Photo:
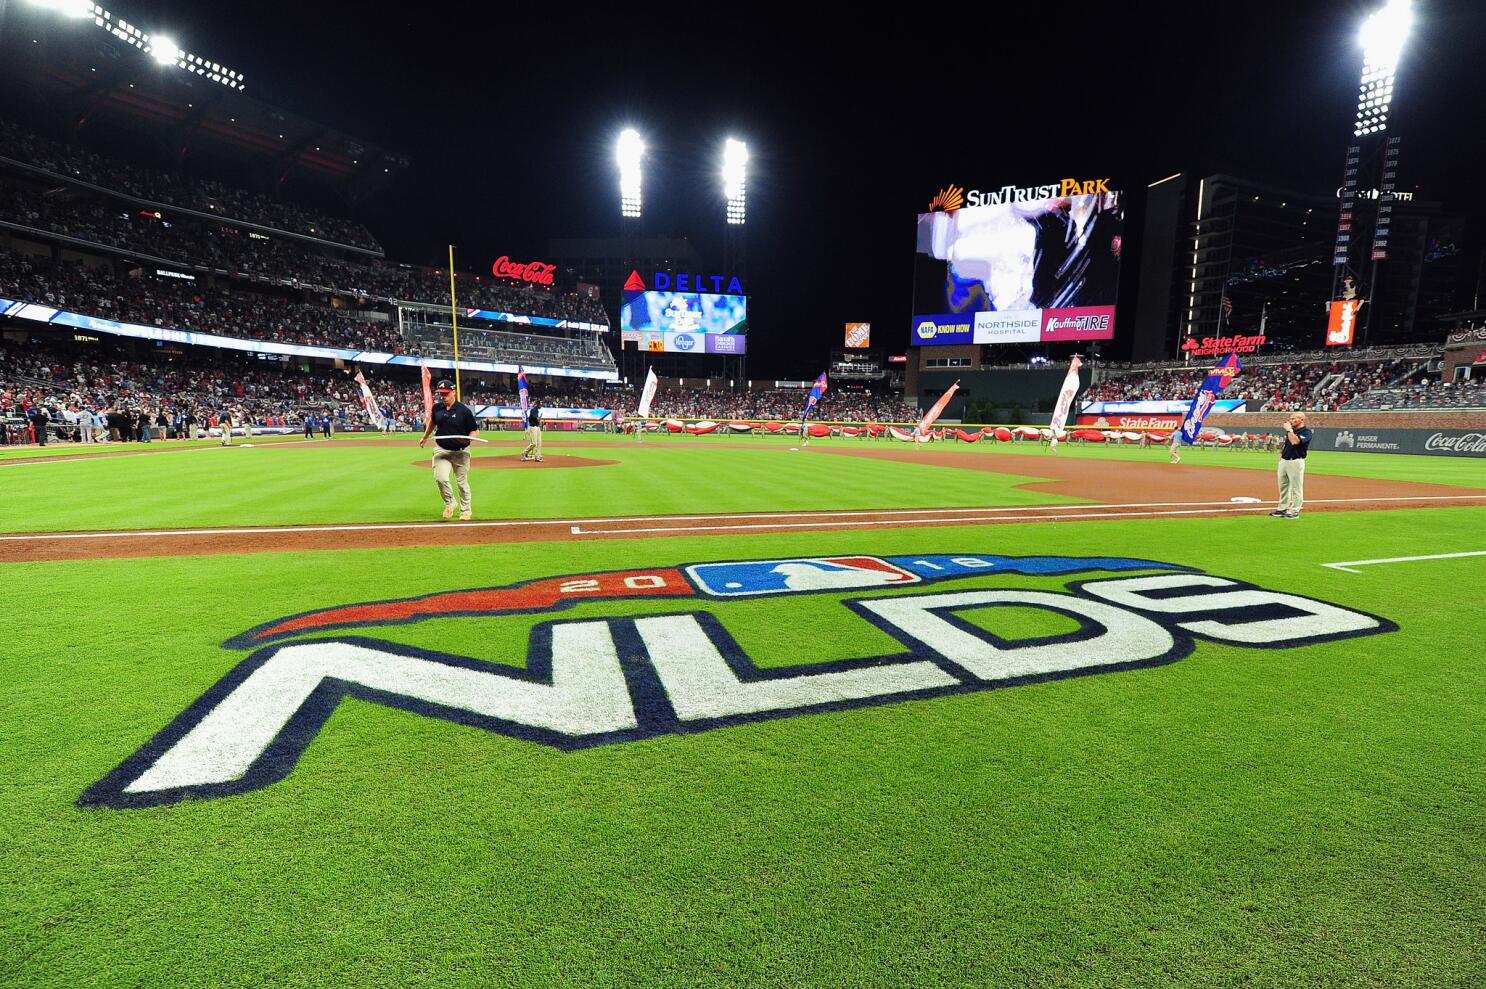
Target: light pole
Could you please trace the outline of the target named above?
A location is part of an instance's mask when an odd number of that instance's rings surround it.
[[[1410,0],[1387,0],[1386,4],[1363,21],[1358,38],[1364,53],[1352,139],[1347,151],[1339,207],[1338,233],[1333,255],[1333,283],[1328,308],[1336,302],[1339,282],[1349,274],[1356,280],[1361,273],[1353,269],[1353,239],[1357,235],[1356,206],[1363,163],[1378,181],[1377,209],[1369,253],[1370,267],[1362,339],[1364,347],[1368,343],[1376,293],[1379,262],[1386,260],[1400,139],[1382,136],[1389,126],[1397,70],[1413,19]]]

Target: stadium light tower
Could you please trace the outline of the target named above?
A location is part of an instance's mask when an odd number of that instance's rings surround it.
[[[1364,60],[1360,86],[1354,136],[1361,136],[1384,131],[1387,125],[1397,67],[1413,20],[1410,0],[1389,0],[1386,6],[1369,16],[1362,26],[1359,39],[1364,51]]]
[[[180,62],[182,57],[182,51],[172,38],[162,35],[156,35],[151,39],[149,53],[154,61],[163,66],[173,66]]]
[[[645,145],[638,132],[632,128],[626,128],[619,136],[617,144],[617,160],[620,176],[621,217],[628,219],[639,219],[642,215],[642,176],[641,163],[645,153]]]
[[[748,156],[748,149],[745,143],[729,137],[725,142],[722,173],[726,203],[726,222],[730,225],[743,225],[746,219],[746,179]]]
[[[67,17],[77,19],[93,16],[93,4],[88,0],[28,0],[32,5],[56,11]]]
[[[1368,346],[1376,305],[1380,263],[1388,260],[1391,223],[1398,171],[1400,137],[1382,135],[1389,127],[1397,71],[1413,20],[1410,0],[1388,0],[1362,23],[1358,38],[1364,56],[1351,144],[1347,149],[1342,185],[1339,190],[1339,220],[1333,255],[1332,293],[1328,304],[1328,345],[1351,345],[1360,307],[1361,345]],[[1359,196],[1377,200],[1371,239],[1365,251],[1359,250],[1365,239],[1358,207]],[[1361,267],[1370,261],[1365,279]]]

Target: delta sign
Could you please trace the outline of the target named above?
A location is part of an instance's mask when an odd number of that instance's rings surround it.
[[[622,289],[627,292],[665,291],[704,293],[723,295],[745,295],[739,277],[714,274],[680,273],[657,271],[652,273],[648,284],[637,270],[632,270]]]

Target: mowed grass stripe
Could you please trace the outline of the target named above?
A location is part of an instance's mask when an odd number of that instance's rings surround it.
[[[226,449],[198,455],[131,457],[50,464],[0,475],[9,496],[0,503],[0,531],[19,532],[405,521],[436,518],[441,506],[427,462],[430,453],[413,443],[396,447],[333,443],[282,448]],[[1037,478],[919,465],[792,453],[786,448],[682,447],[614,444],[603,455],[620,463],[597,468],[555,469],[534,465],[519,469],[470,471],[478,518],[532,518],[632,514],[666,514],[1076,503],[1074,499],[1015,489]],[[493,447],[475,457],[516,457],[513,449]]]

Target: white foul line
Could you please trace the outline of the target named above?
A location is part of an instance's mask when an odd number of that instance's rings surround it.
[[[578,526],[571,526],[573,535],[632,534],[760,529],[821,528],[822,522],[800,523],[756,523],[710,526],[679,526],[621,529],[583,529]],[[903,519],[830,522],[828,527],[895,526],[916,523],[921,524],[1020,521],[1034,521],[1026,516],[997,515],[993,516],[962,516],[913,520]],[[1063,521],[1075,519],[1116,519],[1144,517],[1215,514],[1213,508],[1165,511],[1103,512],[1049,516],[1034,520],[1043,521]],[[1233,513],[1269,511],[1267,507],[1230,507],[1226,510]]]
[[[1325,567],[1352,573],[1361,572],[1352,568],[1360,566],[1430,560],[1486,556],[1486,551],[1470,551],[1463,552],[1355,561],[1346,561],[1320,564]]]
[[[894,509],[701,515],[633,516],[469,522],[411,522],[361,524],[264,526],[260,527],[117,530],[59,533],[0,534],[0,542],[151,537],[182,537],[327,532],[393,531],[434,528],[443,530],[484,528],[567,527],[575,535],[770,528],[809,528],[902,524],[917,521],[932,523],[1029,520],[1024,513],[1064,512],[1085,514],[1042,515],[1040,520],[1141,517],[1168,515],[1193,515],[1268,511],[1269,501],[1254,507],[1225,502],[1132,503],[918,509]],[[821,518],[837,519],[864,515],[876,518],[863,522],[754,523],[725,526],[684,526],[637,529],[585,530],[580,525],[644,522]],[[1308,499],[1308,504],[1452,501],[1486,499],[1486,495],[1460,495]],[[1194,508],[1188,511],[1118,512],[1113,509]],[[929,518],[885,519],[881,516],[938,516]],[[988,516],[961,515],[972,512],[1002,513]]]

